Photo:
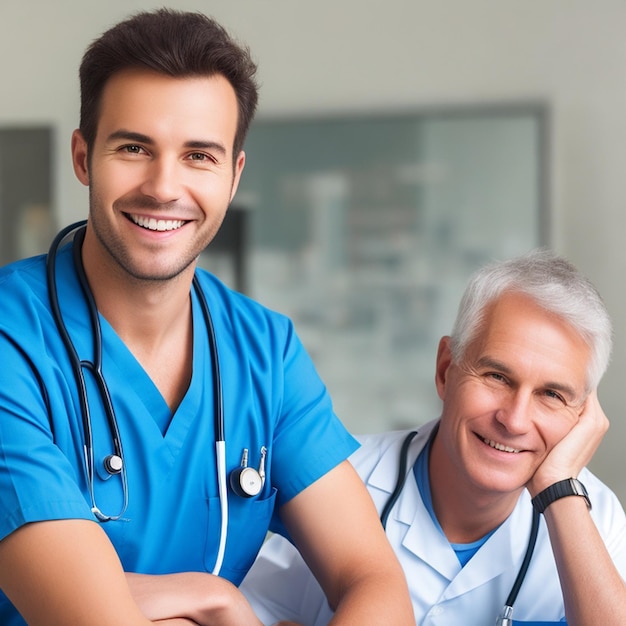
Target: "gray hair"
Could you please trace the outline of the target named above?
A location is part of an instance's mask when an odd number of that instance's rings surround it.
[[[546,249],[537,249],[515,259],[489,264],[475,273],[467,286],[461,301],[451,336],[451,351],[453,360],[457,363],[461,362],[469,345],[481,329],[488,305],[506,293],[517,293],[528,296],[542,308],[566,321],[583,339],[591,349],[591,357],[587,372],[588,391],[596,387],[607,369],[611,354],[613,333],[611,320],[601,297],[593,284],[568,261]]]

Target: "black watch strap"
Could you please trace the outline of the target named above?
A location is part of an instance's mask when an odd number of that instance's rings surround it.
[[[545,489],[535,496],[532,500],[532,505],[539,513],[543,513],[548,506],[555,501],[563,497],[570,496],[579,496],[584,498],[588,508],[591,509],[591,503],[586,489],[582,483],[576,478],[568,478],[557,482]]]

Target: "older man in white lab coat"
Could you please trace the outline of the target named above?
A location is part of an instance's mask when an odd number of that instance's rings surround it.
[[[598,401],[596,388],[608,364],[611,347],[611,324],[604,305],[593,286],[568,262],[546,251],[536,251],[518,259],[485,267],[469,283],[451,336],[440,340],[435,379],[442,406],[441,417],[418,429],[416,436],[401,432],[365,436],[351,459],[385,520],[388,537],[403,566],[410,587],[416,624],[479,626],[491,624],[597,626],[626,623],[626,516],[616,496],[586,468],[609,425]],[[284,538],[270,538],[241,588],[265,624],[288,618],[310,626],[324,626],[332,615],[319,586],[294,548]],[[536,523],[536,540],[526,568],[523,564],[533,538]]]

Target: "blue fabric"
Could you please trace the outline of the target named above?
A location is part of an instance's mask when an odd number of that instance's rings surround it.
[[[230,290],[209,273],[199,271],[199,279],[213,317],[219,353],[224,403],[227,472],[240,465],[243,447],[250,450],[249,464],[258,467],[261,446],[267,446],[266,482],[260,496],[245,500],[230,492],[228,540],[221,575],[238,585],[252,563],[270,527],[281,530],[277,509],[346,458],[359,446],[334,415],[329,395],[288,319]],[[197,296],[193,294],[194,345],[192,382],[184,398],[173,415],[155,385],[106,320],[101,318],[103,341],[103,369],[117,414],[127,470],[130,502],[123,520],[102,524],[127,570],[148,573],[213,570],[219,538],[220,514],[216,472],[212,364],[207,335]],[[93,520],[83,459],[83,436],[77,388],[64,347],[50,312],[45,276],[45,257],[36,257],[0,269],[0,351],[3,363],[0,373],[0,539],[30,521],[73,518]],[[81,359],[93,359],[92,333],[85,303],[72,265],[70,244],[59,253],[57,263],[58,291],[63,317]],[[87,374],[97,468],[112,450],[109,432],[92,377]],[[122,504],[121,480],[99,471],[95,486],[97,506],[106,514],[117,514]],[[0,594],[0,624],[23,624]]]
[[[565,620],[558,622],[519,622],[514,619],[513,622],[513,626],[552,626],[555,624],[568,624]]]

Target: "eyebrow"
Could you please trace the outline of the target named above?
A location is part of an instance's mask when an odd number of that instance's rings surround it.
[[[479,359],[477,363],[478,367],[491,368],[509,376],[513,376],[514,372],[506,365],[500,361],[488,356],[484,356]],[[569,401],[573,402],[578,399],[578,395],[575,389],[571,386],[563,383],[553,382],[548,382],[543,385],[543,389],[557,391],[569,398]]]
[[[147,135],[129,130],[120,129],[110,134],[107,138],[107,142],[119,140],[131,141],[148,145],[154,145],[154,140]],[[201,149],[217,151],[223,156],[227,156],[227,151],[224,145],[218,142],[201,140],[189,140],[184,143],[183,146],[190,149]]]

